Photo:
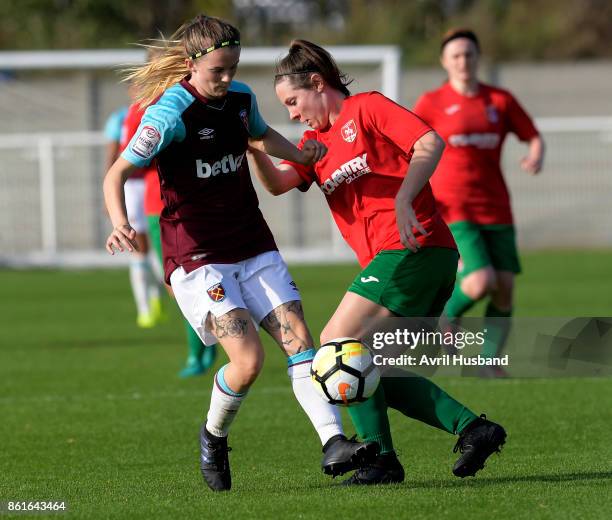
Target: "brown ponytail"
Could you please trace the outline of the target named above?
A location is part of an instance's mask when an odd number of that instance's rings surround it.
[[[275,85],[287,78],[295,88],[312,88],[311,74],[314,72],[319,73],[328,85],[349,97],[350,93],[347,87],[353,80],[340,71],[331,54],[321,47],[311,42],[304,40],[293,40],[291,44],[287,55],[276,64],[275,71]]]

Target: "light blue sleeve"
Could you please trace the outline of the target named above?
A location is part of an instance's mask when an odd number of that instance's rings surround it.
[[[104,135],[107,141],[112,142],[119,142],[121,138],[121,133],[123,122],[126,116],[129,107],[123,107],[110,114],[106,121],[104,129]]]
[[[149,165],[154,157],[174,141],[181,141],[185,139],[186,131],[181,115],[194,100],[194,97],[178,84],[167,90],[157,102],[147,108],[139,126],[133,137],[120,156],[139,168]]]
[[[248,93],[251,98],[251,104],[249,118],[249,132],[252,137],[255,138],[261,137],[267,130],[268,126],[259,111],[255,94],[246,84],[233,81],[229,89],[238,92]]]

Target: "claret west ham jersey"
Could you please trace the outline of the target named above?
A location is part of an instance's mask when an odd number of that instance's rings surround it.
[[[328,146],[328,154],[312,167],[284,161],[292,165],[308,186],[314,181],[325,195],[333,216],[344,238],[355,252],[361,265],[365,266],[379,251],[403,249],[396,223],[395,198],[405,176],[410,175],[409,164],[416,141],[432,129],[409,111],[377,92],[371,92],[351,96],[345,99],[338,118],[330,128],[324,131],[310,130],[305,132],[299,145],[300,149],[306,139],[316,139]],[[417,218],[428,232],[425,236],[412,229],[418,241],[423,247],[434,246],[456,248],[452,235],[437,211],[430,187],[428,182],[412,203]]]
[[[441,212],[446,222],[468,221],[478,224],[512,224],[512,217],[509,194],[500,167],[501,148],[508,132],[513,132],[524,142],[538,135],[531,119],[512,95],[507,91],[479,83],[479,92],[474,96],[465,96],[455,91],[448,82],[441,87],[420,97],[414,108],[415,113],[435,129],[446,142],[446,147],[436,171],[431,180],[432,187]]]
[[[167,90],[156,103],[148,107],[134,136],[122,154],[125,159],[139,167],[147,166],[155,156],[159,170],[164,207],[160,219],[166,281],[177,266],[183,266],[189,272],[203,265],[213,263],[234,263],[277,248],[271,233],[258,206],[258,200],[252,184],[245,154],[249,137],[259,137],[266,132],[267,126],[259,113],[255,97],[251,90],[243,84],[233,81],[226,96],[220,100],[211,101],[204,98],[185,79]]]

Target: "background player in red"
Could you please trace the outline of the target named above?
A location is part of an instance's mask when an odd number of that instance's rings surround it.
[[[144,170],[144,211],[147,221],[147,236],[157,256],[160,266],[163,260],[159,219],[164,206],[161,194],[156,162],[152,161],[151,165]],[[206,347],[195,330],[191,326],[187,320],[185,320],[188,348],[188,356],[185,366],[179,373],[179,377],[189,377],[202,374],[213,365],[216,358],[216,345]],[[129,106],[124,122],[125,140],[129,142],[137,130],[145,111],[137,102]],[[154,53],[149,53],[149,60],[156,58]],[[171,295],[171,287],[167,286]]]
[[[139,244],[139,251],[134,253],[130,256],[129,275],[132,292],[137,309],[137,325],[143,328],[153,327],[161,314],[161,302],[159,296],[159,285],[154,268],[147,254],[148,250],[148,242],[146,234],[146,221],[143,209],[144,183],[142,173],[138,171],[125,185],[127,209],[130,221],[137,232],[137,240]],[[128,106],[119,109],[110,115],[105,125],[104,133],[107,140],[105,163],[107,171],[119,156],[129,140],[126,138],[124,125],[128,111]],[[134,90],[131,85],[128,90],[131,98],[134,94]]]
[[[315,44],[302,40],[292,42],[288,55],[277,64],[275,85],[278,98],[287,109],[291,119],[305,123],[313,129],[305,132],[298,148],[315,138],[328,148],[328,153],[312,166],[286,161],[276,167],[264,153],[251,152],[256,173],[269,191],[278,195],[295,188],[305,190],[314,182],[324,193],[333,216],[344,238],[355,252],[363,269],[353,282],[321,334],[322,343],[338,337],[363,337],[372,318],[439,316],[453,288],[458,256],[450,231],[437,211],[428,181],[434,170],[445,144],[430,127],[412,113],[377,92],[350,95],[347,78],[339,70],[331,55]],[[482,468],[487,457],[503,444],[505,433],[502,427],[477,416],[429,380],[404,371],[398,371],[391,377],[383,377],[375,395],[365,403],[349,408],[349,413],[360,436],[365,440],[376,440],[381,446],[381,454],[374,464],[359,470],[346,482],[350,484],[378,484],[404,481],[404,471],[394,452],[387,414],[387,404],[407,415],[460,437],[456,445],[463,453],[452,470],[461,477],[473,474]]]
[[[145,184],[144,179],[145,171],[140,169],[133,172],[124,186],[126,210],[130,224],[136,232],[135,240],[138,246],[137,250],[132,252],[130,256],[129,269],[130,284],[137,309],[137,325],[142,328],[150,328],[163,318],[160,294],[160,289],[162,277],[161,266],[154,257],[150,256],[150,243],[147,231],[147,221],[144,209],[144,202]],[[128,113],[127,110],[122,125],[119,152],[123,152],[131,137],[126,134],[126,124]],[[130,84],[129,89],[130,97],[134,97],[136,92],[134,86]]]
[[[207,346],[219,341],[231,361],[216,373],[208,414],[200,433],[200,468],[207,485],[216,492],[231,489],[227,439],[229,428],[262,366],[264,351],[255,326],[261,324],[288,356],[288,371],[296,398],[315,427],[324,447],[323,470],[333,474],[357,467],[377,454],[377,443],[361,443],[344,437],[338,409],[321,399],[310,381],[310,368],[314,354],[313,342],[305,322],[299,294],[260,210],[245,156],[249,145],[278,157],[309,165],[320,158],[323,150],[319,143],[307,141],[301,151],[268,126],[259,113],[256,98],[247,85],[233,81],[240,57],[240,35],[236,28],[216,18],[200,15],[180,28],[166,44],[162,55],[133,72],[131,78],[138,88],[143,105],[149,105],[130,144],[107,173],[104,184],[105,199],[114,228],[106,243],[108,252],[133,250],[135,233],[127,221],[122,188],[126,178],[136,169],[148,166],[154,157],[157,162],[164,205],[160,219],[166,281],[170,283],[182,312]]]
[[[528,155],[520,161],[522,169],[534,175],[541,171],[544,155],[544,143],[528,114],[509,92],[480,82],[477,75],[480,47],[476,34],[469,30],[458,29],[447,32],[441,44],[441,62],[448,75],[448,81],[438,89],[424,94],[416,103],[414,111],[441,135],[447,146],[431,182],[438,206],[457,243],[461,257],[457,283],[443,314],[450,319],[460,317],[480,299],[489,298],[486,316],[491,318],[485,326],[487,334],[483,355],[494,356],[501,352],[509,331],[512,316],[514,276],[521,271],[517,249],[509,195],[500,167],[501,150],[506,135],[511,131],[528,144]],[[482,369],[482,376],[505,376],[502,367],[491,366]]]

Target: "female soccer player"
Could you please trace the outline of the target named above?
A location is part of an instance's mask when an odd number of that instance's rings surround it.
[[[155,250],[160,266],[163,262],[159,218],[164,207],[161,195],[158,174],[154,160],[144,172],[144,214],[147,220],[147,238]],[[213,365],[216,358],[216,345],[206,347],[197,333],[191,326],[189,322],[185,320],[188,348],[188,357],[184,368],[179,372],[179,376],[185,378],[203,374]],[[128,109],[123,126],[125,138],[128,143],[137,131],[145,110],[137,103],[133,103]],[[149,53],[149,60],[154,59],[153,53]],[[170,294],[172,289],[168,286]]]
[[[338,411],[319,397],[310,381],[310,365],[314,355],[313,342],[305,322],[299,295],[258,206],[245,155],[248,145],[299,164],[311,164],[321,156],[320,143],[306,142],[300,151],[266,124],[259,113],[254,93],[244,84],[233,81],[240,55],[240,35],[236,28],[216,18],[201,15],[180,28],[166,45],[163,55],[133,72],[131,78],[140,94],[140,103],[148,106],[137,133],[104,178],[104,195],[113,227],[105,245],[109,252],[135,249],[135,232],[127,221],[122,186],[129,174],[156,158],[164,204],[160,220],[166,282],[170,284],[183,314],[208,346],[218,340],[231,360],[216,373],[208,415],[200,433],[202,475],[210,488],[216,491],[229,490],[231,486],[227,440],[228,430],[248,390],[261,370],[264,354],[255,324],[261,324],[288,356],[288,370],[295,396],[317,430],[323,445],[323,470],[331,475],[354,468],[373,458],[379,449],[376,443],[359,443],[344,436]]]
[[[313,130],[305,131],[298,148],[316,138],[329,149],[320,161],[310,165],[287,160],[276,167],[266,155],[256,151],[251,152],[256,173],[268,190],[277,195],[296,187],[304,190],[314,182],[325,195],[333,216],[343,236],[356,254],[363,269],[353,282],[321,334],[322,343],[338,337],[362,337],[371,318],[398,316],[414,317],[439,316],[453,288],[458,256],[451,234],[436,210],[428,180],[435,168],[444,147],[443,142],[431,128],[414,115],[377,92],[350,95],[346,76],[341,74],[331,55],[315,44],[302,40],[292,42],[288,55],[277,64],[275,83],[276,93],[292,119],[308,124]],[[402,482],[404,471],[394,452],[386,409],[388,405],[411,417],[460,436],[456,447],[464,453],[452,469],[457,476],[472,475],[483,466],[485,459],[502,445],[506,434],[501,426],[478,417],[427,379],[403,372],[404,377],[384,377],[375,395],[363,404],[348,409],[360,437],[379,442],[382,453],[373,464],[357,471],[346,483],[367,484]]]
[[[544,143],[528,114],[509,92],[480,82],[477,75],[480,47],[477,37],[471,30],[455,29],[445,34],[441,46],[441,64],[448,74],[448,81],[439,88],[423,95],[416,103],[414,111],[440,134],[447,146],[432,181],[434,195],[444,219],[449,225],[458,246],[461,258],[457,282],[452,295],[445,308],[444,314],[451,322],[465,313],[479,300],[489,298],[485,317],[494,318],[487,321],[487,341],[482,355],[492,357],[500,354],[508,334],[512,315],[514,276],[521,271],[517,249],[509,195],[500,167],[501,149],[506,135],[511,131],[528,144],[528,154],[520,163],[523,170],[533,175],[541,171],[544,155]],[[487,377],[504,376],[505,372],[501,367],[491,366],[480,372]]]

